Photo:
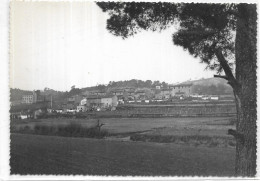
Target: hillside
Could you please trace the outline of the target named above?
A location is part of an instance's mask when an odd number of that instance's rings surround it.
[[[135,89],[148,89],[155,88],[155,86],[160,86],[163,88],[167,88],[169,84],[165,82],[147,80],[145,81],[134,79],[131,80],[121,81],[116,82],[112,81],[107,85],[100,85],[91,87],[87,87],[79,89],[80,88],[74,88],[69,91],[64,92],[52,90],[52,89],[45,88],[41,93],[48,100],[50,99],[50,95],[52,95],[53,100],[55,100],[61,102],[65,100],[67,98],[71,96],[81,94],[85,92],[86,90],[89,91],[99,90],[100,91],[110,91],[115,89],[131,87]],[[214,95],[233,94],[232,88],[227,84],[227,81],[219,78],[207,78],[209,79],[204,79],[189,81],[181,82],[184,83],[193,83],[192,90],[193,93],[204,94]],[[10,89],[10,100],[13,101],[21,100],[22,99],[22,95],[30,93],[33,91],[29,91],[17,89]]]
[[[189,83],[193,84],[192,91],[193,93],[215,95],[232,94],[233,94],[233,91],[231,86],[227,84],[227,81],[223,79],[219,78],[209,78],[205,79],[202,79],[190,81],[186,81],[182,83]]]
[[[192,83],[194,85],[201,85],[205,86],[216,85],[221,84],[229,86],[227,83],[227,81],[223,79],[219,78],[208,78],[206,79],[202,79],[190,81],[186,81],[182,83]]]

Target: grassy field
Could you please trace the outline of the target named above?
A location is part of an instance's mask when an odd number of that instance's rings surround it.
[[[92,127],[97,124],[97,119],[49,119],[27,120],[15,120],[11,122],[11,131],[18,133],[25,133],[49,135],[67,136],[96,137],[105,138],[110,140],[117,139],[122,139],[135,141],[167,143],[172,142],[172,143],[185,144],[196,146],[223,147],[235,147],[235,139],[231,136],[226,134],[228,129],[234,129],[235,127],[232,123],[233,118],[227,117],[229,118],[210,117],[196,118],[191,118],[111,118],[99,119],[104,125],[101,130],[104,136],[100,136],[91,134],[85,134],[88,128]],[[66,132],[57,131],[64,127],[72,124],[77,125],[80,129],[69,130],[65,129]],[[76,130],[81,130],[80,133],[75,133]]]
[[[126,175],[155,176],[220,176],[232,176],[234,172],[235,152],[235,148],[219,148],[197,147],[167,143],[128,142],[117,141],[113,141],[83,138],[72,138],[52,136],[29,135],[23,134],[11,134],[11,157],[10,162],[11,170],[11,174],[72,174],[95,175]],[[165,121],[165,124],[171,124],[170,121]],[[122,126],[122,130],[129,130]]]
[[[197,118],[103,118],[99,119],[101,124],[102,123],[106,124],[101,128],[105,129],[111,133],[126,133],[130,132],[153,131],[158,131],[155,133],[166,134],[205,134],[226,135],[228,129],[234,128],[234,125],[229,124],[229,118],[209,117],[199,117]],[[72,123],[78,123],[83,126],[87,126],[89,127],[94,125],[97,123],[97,119],[50,119],[28,120],[12,120],[10,125],[17,128],[27,126],[33,127],[36,125],[64,125]]]

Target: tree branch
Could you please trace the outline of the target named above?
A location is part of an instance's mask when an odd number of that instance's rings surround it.
[[[179,31],[178,34],[181,35],[203,35],[210,36],[215,34],[219,32],[218,31],[212,30],[208,30],[194,29],[196,30],[192,30],[186,31],[188,30],[183,31]]]
[[[237,93],[241,87],[241,86],[237,80],[235,78],[231,70],[229,65],[228,64],[228,63],[223,54],[221,49],[217,49],[215,52],[216,55],[220,64],[224,71],[226,75],[226,80],[228,80],[228,84],[230,84],[235,91]]]
[[[226,76],[218,75],[214,75],[214,77],[221,78],[228,80],[228,77]]]

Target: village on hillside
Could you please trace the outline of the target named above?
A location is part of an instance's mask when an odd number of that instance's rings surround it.
[[[101,112],[116,111],[124,109],[125,110],[130,107],[141,105],[148,107],[154,105],[160,106],[165,105],[169,105],[167,106],[183,103],[188,106],[190,105],[210,103],[232,103],[234,100],[233,94],[228,93],[217,94],[212,91],[197,92],[202,89],[190,82],[191,83],[185,83],[161,85],[156,85],[149,88],[128,87],[112,88],[108,89],[103,86],[101,89],[97,85],[96,89],[88,90],[81,90],[72,85],[70,92],[71,94],[57,100],[54,94],[53,96],[53,90],[46,88],[42,91],[38,90],[34,91],[29,91],[23,94],[20,99],[11,101],[10,117],[18,119],[37,118],[54,114],[64,114],[71,115],[79,113],[86,113]],[[208,91],[213,85],[207,85]],[[135,108],[139,110],[141,108]]]

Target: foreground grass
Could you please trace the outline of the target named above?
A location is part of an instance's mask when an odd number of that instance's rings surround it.
[[[23,175],[30,174],[72,174],[95,175],[113,175],[165,176],[233,176],[235,157],[235,149],[231,148],[218,148],[197,147],[164,143],[125,142],[101,140],[99,139],[77,138],[72,138],[34,135],[16,134],[11,134],[11,157],[10,162],[11,170],[11,174],[19,174]]]

